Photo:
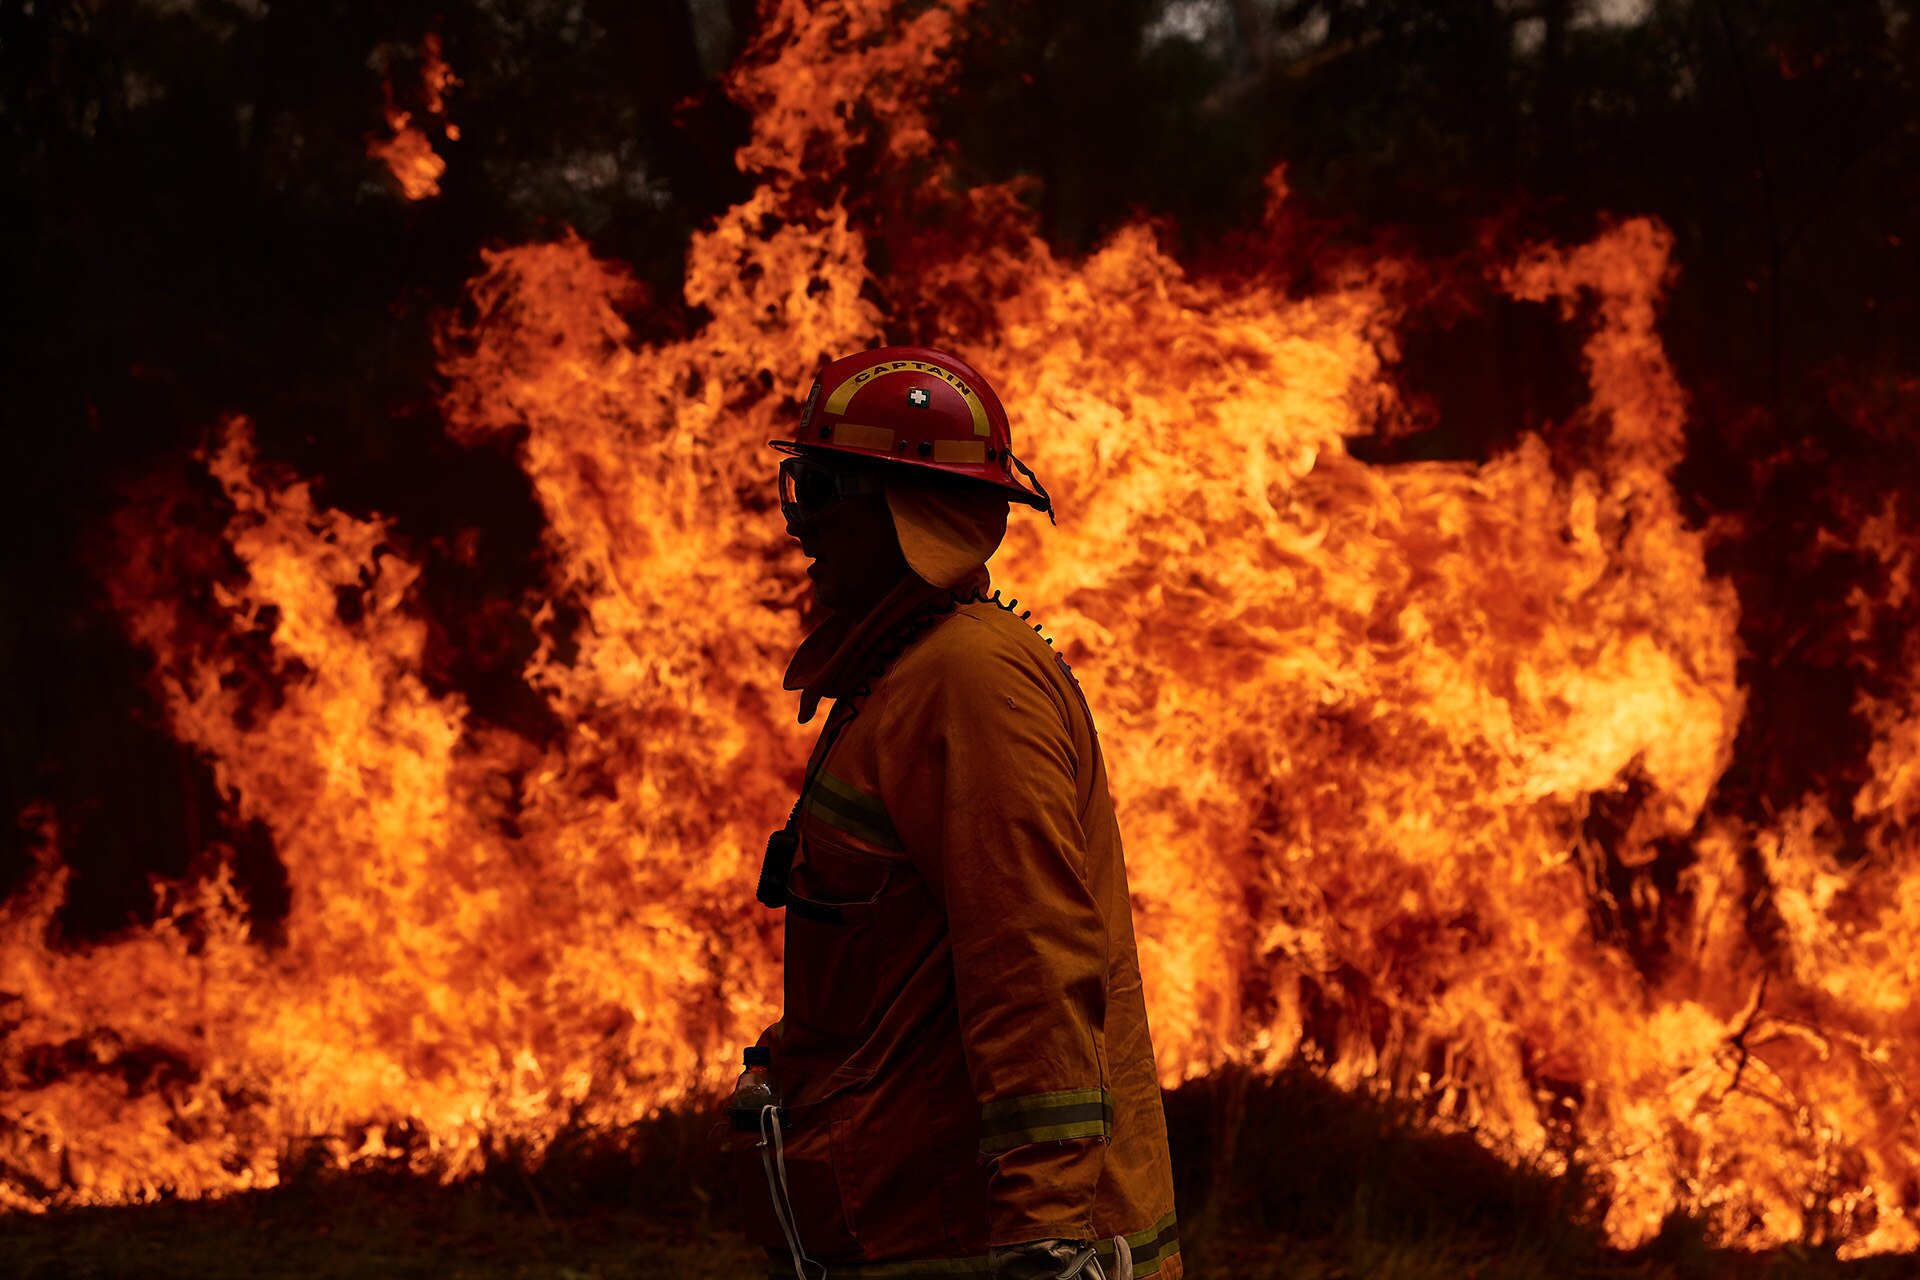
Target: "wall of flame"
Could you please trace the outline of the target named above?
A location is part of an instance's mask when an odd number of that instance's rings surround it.
[[[630,337],[631,278],[576,237],[491,252],[441,339],[446,427],[460,441],[510,438],[547,514],[553,597],[582,611],[569,643],[549,642],[524,673],[564,731],[538,745],[481,723],[423,679],[419,573],[380,521],[320,506],[306,481],[257,456],[244,418],[220,424],[198,457],[229,509],[211,621],[180,594],[181,533],[130,511],[110,589],[132,637],[150,651],[175,733],[207,755],[237,817],[268,828],[293,890],[282,941],[256,941],[228,877],[169,887],[156,925],[90,948],[54,946],[47,926],[63,895],[58,829],[46,820],[42,874],[0,909],[0,1204],[19,1210],[272,1186],[288,1153],[315,1145],[340,1166],[389,1159],[455,1177],[503,1141],[533,1157],[565,1127],[616,1128],[719,1087],[739,1045],[778,1013],[778,922],[750,901],[760,843],[785,812],[808,743],[776,678],[800,631],[801,562],[771,507],[769,453],[821,358],[892,338],[951,342],[996,380],[1028,457],[1065,511],[1058,529],[1018,517],[995,569],[1059,639],[1098,712],[1125,833],[1158,1062],[1169,1088],[1230,1063],[1312,1062],[1350,1088],[1404,1090],[1516,1158],[1599,1168],[1613,1236],[1630,1244],[1685,1206],[1742,1244],[1832,1238],[1850,1255],[1920,1246],[1920,1151],[1905,1078],[1915,1047],[1920,855],[1902,835],[1916,808],[1920,707],[1871,707],[1880,736],[1859,810],[1883,856],[1844,862],[1811,808],[1756,829],[1711,811],[1742,718],[1733,591],[1710,574],[1668,478],[1684,448],[1688,408],[1656,328],[1672,242],[1655,222],[1618,220],[1586,244],[1494,246],[1487,269],[1512,298],[1552,304],[1584,340],[1591,465],[1569,473],[1533,437],[1486,463],[1361,464],[1345,445],[1397,413],[1396,334],[1419,263],[1362,263],[1312,297],[1285,292],[1284,178],[1274,175],[1273,233],[1232,279],[1191,276],[1139,225],[1077,262],[1056,257],[1022,218],[1019,187],[961,189],[923,114],[966,4],[775,0],[730,85],[757,121],[740,161],[760,187],[691,243],[684,294],[711,319],[684,341],[644,346]],[[1616,839],[1591,836],[1594,806],[1631,792],[1633,817]],[[1637,955],[1620,920],[1657,920],[1662,960]],[[1682,869],[1669,887],[1614,873],[1665,857]],[[269,698],[233,672],[265,672]],[[1755,939],[1756,901],[1776,933]]]

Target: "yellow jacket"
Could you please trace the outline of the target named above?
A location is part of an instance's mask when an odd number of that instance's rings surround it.
[[[946,590],[910,578],[859,624],[836,618],[807,638],[789,671],[788,687],[804,687],[803,722],[823,695],[836,700],[808,769],[788,878],[784,1016],[764,1034],[792,1121],[784,1150],[797,1235],[833,1277],[986,1276],[988,1248],[1051,1237],[1099,1242],[1110,1274],[1113,1236],[1127,1236],[1137,1276],[1181,1279],[1169,1154],[1133,932],[1123,852],[1093,719],[1075,677],[1044,640],[987,591],[983,567]],[[775,1275],[792,1270],[757,1153],[744,1135],[732,1142],[750,1238],[768,1247]]]

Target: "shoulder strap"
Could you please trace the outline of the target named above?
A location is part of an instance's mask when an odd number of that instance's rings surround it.
[[[803,781],[801,793],[784,827],[769,837],[755,898],[773,910],[793,905],[787,885],[798,844],[798,822],[807,798],[839,733],[858,715],[862,700],[872,692],[872,685],[909,643],[933,624],[953,612],[960,604],[987,600],[976,588],[965,593],[954,591],[905,621],[879,648],[853,692],[836,699]],[[999,592],[991,598],[998,604]]]
[[[842,704],[837,701],[834,709],[822,731],[820,740],[804,779],[800,794],[784,827],[769,837],[755,898],[770,909],[778,909],[791,905],[788,884],[792,861],[798,846],[798,821],[806,800],[837,736],[856,714],[850,707],[842,715]]]

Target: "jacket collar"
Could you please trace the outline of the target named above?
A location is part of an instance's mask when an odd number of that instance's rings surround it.
[[[853,692],[885,647],[916,615],[987,591],[991,576],[983,565],[948,587],[933,587],[915,574],[909,573],[861,619],[834,613],[803,640],[793,656],[783,680],[784,689],[801,691],[799,723],[809,723],[822,697],[842,698]]]

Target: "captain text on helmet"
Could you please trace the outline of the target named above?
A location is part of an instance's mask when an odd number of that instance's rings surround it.
[[[806,724],[824,698],[832,703],[789,826],[771,839],[758,897],[787,913],[783,1015],[760,1037],[782,1105],[761,1107],[760,1140],[740,1132],[730,1140],[749,1237],[767,1248],[771,1275],[902,1279],[1183,1276],[1164,1121],[1139,972],[1122,847],[1093,718],[1076,679],[1040,633],[992,588],[986,562],[1003,538],[1011,502],[1053,512],[1046,491],[1012,452],[1008,418],[992,386],[959,358],[927,348],[894,346],[843,357],[820,371],[779,471],[783,516],[812,562],[808,571],[827,619],[803,640],[785,675]]]

